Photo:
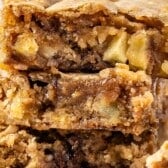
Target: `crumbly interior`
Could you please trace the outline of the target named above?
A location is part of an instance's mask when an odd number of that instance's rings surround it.
[[[0,155],[0,161],[3,166],[8,167],[19,168],[23,167],[30,168],[56,168],[63,167],[72,168],[87,167],[92,168],[105,167],[109,168],[114,167],[125,167],[140,168],[139,166],[145,164],[145,158],[151,153],[155,150],[155,137],[153,133],[147,132],[139,136],[133,136],[130,134],[125,135],[120,132],[100,131],[72,131],[55,130],[43,131],[39,131],[28,128],[20,128],[15,126],[9,126],[5,129],[6,126],[1,126]]]

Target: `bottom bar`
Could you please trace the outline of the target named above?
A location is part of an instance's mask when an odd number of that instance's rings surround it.
[[[130,134],[124,135],[120,132],[103,131],[99,130],[89,131],[71,131],[69,130],[65,131],[53,129],[48,131],[39,131],[28,128],[21,128],[14,126],[10,126],[6,127],[1,126],[0,141],[0,167],[27,168],[102,168],[111,168],[115,167],[119,168],[122,167],[139,168],[144,167],[146,158],[150,154],[154,152],[156,145],[156,139],[154,134],[150,132],[145,132],[139,136],[133,136]]]

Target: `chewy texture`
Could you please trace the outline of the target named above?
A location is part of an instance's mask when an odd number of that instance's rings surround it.
[[[54,1],[40,1],[36,0],[32,1],[15,0],[13,1],[6,1],[3,11],[3,17],[1,39],[1,61],[13,65],[17,69],[23,70],[32,69],[47,69],[53,66],[64,72],[80,71],[87,72],[96,72],[108,67],[115,66],[115,63],[127,63],[132,70],[143,70],[150,74],[167,77],[168,73],[167,52],[168,54],[167,39],[167,16],[168,12],[166,10],[167,0],[161,3],[157,0],[145,1],[133,1],[130,3],[124,0],[115,1],[105,0],[81,0],[77,1],[73,0],[62,0],[54,4]],[[143,9],[141,7],[143,3]]]
[[[109,168],[144,168],[146,163],[147,168],[167,168],[167,140],[156,154],[152,155],[158,146],[163,143],[168,136],[168,78],[168,42],[168,0],[134,0],[130,1],[126,0],[5,0],[0,23],[0,142],[0,168]]]
[[[130,134],[125,134],[125,135],[120,132],[100,131],[72,131],[51,130],[45,131],[39,131],[28,128],[20,128],[12,125],[7,127],[1,125],[0,140],[0,167],[2,168],[6,167],[19,168],[84,168],[101,168],[99,167],[108,168],[120,168],[125,167],[136,168],[140,168],[145,165],[145,160],[147,156],[155,151],[156,142],[156,138],[154,134],[149,132],[145,132],[139,136],[134,136]]]
[[[0,118],[1,123],[16,124],[30,126],[39,129],[59,128],[64,129],[99,129],[120,130],[124,132],[136,134],[136,135],[140,134],[145,130],[149,129],[156,124],[155,111],[153,107],[154,101],[151,88],[152,84],[150,77],[143,72],[145,71],[139,71],[135,72],[129,71],[128,65],[119,64],[114,68],[105,69],[96,74],[89,74],[73,73],[65,74],[53,69],[49,72],[18,72],[7,65],[1,64],[0,75],[0,91],[1,95],[0,106],[1,109]]]

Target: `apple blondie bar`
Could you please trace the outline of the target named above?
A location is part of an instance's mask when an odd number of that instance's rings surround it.
[[[121,168],[125,167],[136,168],[142,168],[145,164],[145,160],[147,156],[155,151],[156,141],[155,134],[151,132],[145,132],[139,136],[134,136],[130,134],[125,134],[125,135],[120,132],[103,131],[92,131],[94,130],[86,131],[75,131],[71,130],[67,131],[59,130],[38,131],[30,128],[20,128],[16,126],[11,125],[7,127],[1,125],[0,140],[0,167],[2,168],[6,167],[15,168],[77,168],[115,168]]]
[[[15,68],[20,70],[35,69],[47,69],[51,67],[55,67],[60,70],[66,72],[96,72],[115,65],[115,63],[125,63],[129,65],[132,70],[143,70],[155,76],[168,76],[168,58],[167,60],[168,47],[167,36],[168,32],[167,28],[168,22],[167,0],[163,1],[159,4],[159,0],[153,0],[147,1],[138,0],[129,2],[126,0],[111,1],[113,0],[70,0],[54,1],[36,0],[32,1],[18,0],[7,0],[3,11],[3,15],[1,39],[1,62],[12,64]]]
[[[134,0],[130,1],[126,0],[4,0],[4,5],[1,16],[0,25],[0,106],[0,168],[85,168],[144,168],[146,163],[147,168],[155,168],[159,166],[167,166],[167,141],[156,154],[152,155],[158,147],[168,136],[167,130],[168,120],[168,22],[168,0]]]
[[[29,126],[34,128],[43,130],[44,129],[56,128],[65,129],[106,129],[120,131],[127,133],[130,133],[138,135],[144,131],[149,129],[150,130],[155,126],[157,122],[155,117],[156,111],[154,107],[154,99],[152,91],[152,82],[149,76],[142,71],[132,72],[127,65],[119,64],[114,68],[108,68],[94,74],[70,73],[67,74],[57,71],[57,69],[52,69],[48,72],[24,72],[19,72],[7,65],[1,64],[0,73],[0,106],[1,110],[0,117],[0,123],[12,124]]]

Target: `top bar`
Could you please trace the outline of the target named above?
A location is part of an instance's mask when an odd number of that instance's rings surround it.
[[[126,63],[130,66],[131,70],[144,70],[149,74],[167,77],[168,72],[167,68],[168,62],[167,55],[168,51],[167,42],[167,29],[168,21],[166,7],[167,3],[164,0],[161,4],[158,0],[152,1],[132,1],[128,4],[123,0],[116,1],[104,0],[81,0],[77,1],[71,0],[64,0],[59,2],[55,1],[23,1],[7,1],[3,10],[3,18],[1,38],[1,57],[0,61],[13,65],[17,69],[21,70],[34,69],[48,69],[53,66],[64,72],[96,72],[115,65],[115,63]]]

